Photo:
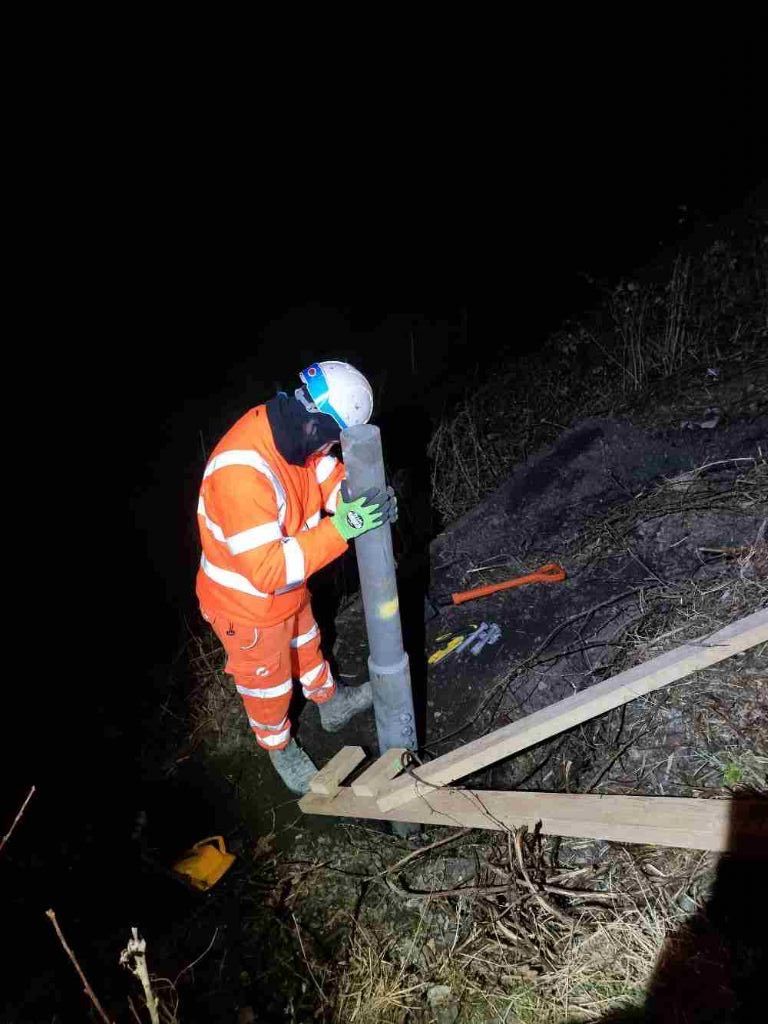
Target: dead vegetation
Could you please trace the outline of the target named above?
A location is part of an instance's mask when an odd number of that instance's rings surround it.
[[[224,748],[234,733],[238,733],[243,724],[242,705],[224,669],[226,654],[212,630],[206,628],[199,630],[188,627],[188,639],[186,653],[193,683],[188,699],[190,725],[187,742],[176,759],[188,757],[204,740]]]
[[[147,959],[147,942],[139,934],[137,928],[133,927],[126,946],[119,955],[119,964],[131,972],[138,980],[142,995],[137,1001],[146,1014],[150,1024],[179,1024],[178,1012],[179,1002],[175,982],[150,974]],[[54,929],[56,937],[78,976],[83,987],[83,992],[99,1020],[107,1024],[113,1024],[113,1020],[104,1008],[85,975],[76,955],[65,938],[55,912],[50,908],[46,914]],[[142,1017],[136,1008],[133,997],[129,994],[126,998],[131,1017],[141,1024]]]
[[[756,525],[751,542],[734,547],[691,545],[700,566],[697,574],[679,573],[670,557],[653,559],[660,572],[650,570],[607,657],[592,673],[593,678],[618,671],[713,631],[768,605],[768,520],[759,517],[768,509],[768,463],[761,453],[751,462],[706,466],[661,484],[589,528],[580,555],[590,562],[632,552],[632,538],[655,529],[662,518],[675,519],[675,535],[694,537],[702,534],[701,515],[717,522],[717,516],[745,515]],[[570,781],[582,780],[588,791],[623,793],[647,792],[662,795],[727,795],[742,788],[768,791],[768,723],[766,651],[757,649],[702,672],[691,680],[635,702],[579,731],[559,754],[570,762]]]
[[[667,281],[623,281],[605,293],[604,302],[587,323],[568,325],[543,343],[540,355],[510,359],[489,381],[475,387],[438,422],[430,442],[432,506],[446,524],[466,513],[505,479],[512,467],[577,420],[591,416],[624,413],[644,418],[652,408],[653,423],[663,423],[665,410],[676,427],[689,415],[700,420],[709,412],[718,417],[753,415],[768,410],[768,382],[739,379],[738,366],[766,360],[768,344],[768,237],[758,228],[750,241],[720,240],[696,258],[680,253]]]
[[[622,551],[631,553],[638,540],[646,543],[655,537],[659,556],[664,556],[663,546],[670,532],[670,524],[680,536],[675,542],[677,546],[692,537],[697,559],[702,566],[741,559],[740,572],[742,579],[752,563],[759,577],[764,566],[766,537],[764,530],[759,531],[751,545],[711,547],[695,542],[708,526],[703,520],[723,516],[717,528],[729,530],[731,525],[725,518],[730,512],[740,516],[759,515],[768,505],[768,438],[765,452],[758,446],[753,456],[715,461],[657,482],[633,495],[605,515],[595,519],[573,543],[567,555],[582,566]],[[658,529],[664,519],[667,534],[659,534]]]
[[[521,830],[498,837],[442,830],[423,836],[427,844],[404,861],[394,839],[356,826],[344,826],[344,840],[322,846],[323,862],[303,872],[292,902],[302,906],[302,916],[311,921],[320,878],[338,870],[359,872],[357,899],[349,900],[334,962],[315,960],[307,963],[322,995],[327,1020],[379,1024],[515,1021],[530,1024],[599,1020],[609,1010],[641,1006],[650,980],[667,941],[708,898],[714,860],[710,855],[551,839]]]

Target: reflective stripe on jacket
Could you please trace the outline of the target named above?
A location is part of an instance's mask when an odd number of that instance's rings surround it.
[[[276,448],[264,405],[249,410],[225,435],[214,450],[205,469],[197,509],[203,555],[197,577],[197,594],[202,606],[214,608],[240,622],[252,622],[267,626],[282,621],[296,611],[306,599],[306,578],[342,554],[348,546],[330,521],[321,518],[322,510],[333,513],[345,467],[331,456],[317,456],[301,467],[286,463]]]

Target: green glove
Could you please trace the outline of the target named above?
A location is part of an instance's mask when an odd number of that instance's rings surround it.
[[[374,487],[370,488],[357,498],[351,500],[345,480],[342,484],[335,514],[331,518],[332,523],[346,541],[352,540],[381,525],[383,521],[381,507],[388,499],[386,492]]]

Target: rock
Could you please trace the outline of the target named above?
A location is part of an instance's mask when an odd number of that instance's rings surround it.
[[[721,416],[721,410],[715,407],[705,409],[704,419],[698,423],[699,427],[706,429],[713,429],[719,423]]]
[[[433,985],[427,991],[427,1003],[434,1016],[435,1024],[454,1024],[459,1015],[459,1003],[448,985]]]
[[[697,908],[695,901],[691,897],[684,893],[678,897],[677,902],[678,906],[686,913],[691,914],[695,912]]]

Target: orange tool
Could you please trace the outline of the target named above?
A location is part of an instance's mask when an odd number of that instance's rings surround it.
[[[561,582],[566,579],[566,573],[562,566],[556,563],[548,563],[532,573],[499,583],[482,586],[469,590],[452,594],[444,603],[458,605],[500,591],[531,583],[552,583]]]

